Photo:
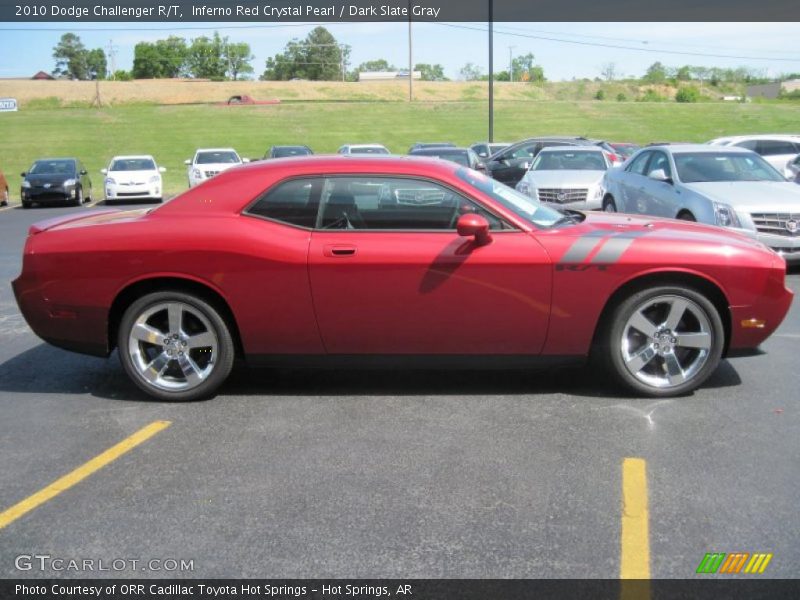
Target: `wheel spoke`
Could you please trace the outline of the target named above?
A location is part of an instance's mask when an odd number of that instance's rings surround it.
[[[669,353],[664,356],[664,360],[666,368],[668,381],[669,381],[670,385],[677,385],[681,383],[685,380],[685,373],[674,353]]]
[[[707,349],[711,349],[711,335],[707,332],[699,332],[695,333],[678,333],[675,335],[676,339],[676,346],[688,348]]]
[[[188,337],[187,346],[189,349],[210,347],[215,348],[216,346],[216,336],[210,330],[205,332]]]
[[[666,329],[675,330],[688,306],[688,304],[683,298],[675,298],[672,302],[665,324]]]
[[[167,308],[168,314],[169,332],[173,334],[181,332],[182,325],[183,307],[177,303],[170,303]]]
[[[189,385],[193,386],[199,383],[203,378],[202,372],[196,363],[191,358],[188,354],[184,353],[177,358],[179,366]]]
[[[157,381],[163,374],[166,370],[171,359],[169,357],[165,352],[162,352],[146,365],[142,371],[142,375],[149,381],[152,383]]]
[[[638,311],[633,314],[628,323],[629,325],[649,338],[653,338],[656,332],[657,328],[641,311]]]
[[[651,346],[647,346],[642,350],[628,359],[626,360],[629,370],[635,373],[642,369],[656,356],[656,352]]]
[[[131,332],[131,336],[138,341],[156,345],[162,345],[163,339],[165,335],[164,333],[145,323],[136,323]]]

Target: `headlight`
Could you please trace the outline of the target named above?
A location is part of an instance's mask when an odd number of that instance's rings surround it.
[[[727,204],[714,202],[715,222],[719,226],[740,228],[741,226],[737,216],[733,208]]]
[[[516,186],[516,190],[521,193],[528,195],[530,195],[530,187],[528,183],[524,181],[520,181]]]
[[[108,177],[105,179],[105,183],[108,185],[116,185],[116,181],[112,178]]]
[[[192,175],[193,177],[198,179],[202,178],[202,173],[198,168],[197,170],[196,168],[192,170]]]
[[[67,187],[76,185],[77,182],[76,179],[68,179],[63,182],[63,187]]]
[[[151,177],[150,176],[149,183],[156,183],[160,181],[161,177],[159,175],[155,175]]]
[[[26,180],[22,180],[21,185],[22,188],[30,188],[31,186],[30,182]]]

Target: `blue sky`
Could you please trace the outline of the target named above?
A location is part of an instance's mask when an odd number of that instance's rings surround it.
[[[762,70],[772,77],[785,72],[800,72],[799,23],[495,23],[495,69],[500,70],[507,68],[510,45],[514,55],[532,52],[550,80],[599,76],[603,65],[614,62],[618,74],[639,76],[656,60],[673,67],[685,64],[724,67],[748,66]],[[107,47],[111,39],[116,49],[116,67],[131,69],[134,45],[140,41],[153,41],[175,33],[189,39],[218,31],[232,40],[248,42],[256,58],[252,63],[257,76],[263,69],[265,59],[281,51],[290,39],[305,36],[316,24],[287,24],[207,23],[201,24],[109,23],[0,23],[0,77],[27,77],[39,70],[52,71],[54,64],[51,53],[61,35],[69,30],[77,33],[88,48]],[[488,70],[486,23],[414,23],[413,28],[414,62],[441,63],[448,77],[457,78],[460,68],[468,61]],[[408,23],[324,23],[338,40],[352,46],[351,67],[368,60],[383,58],[401,68],[408,63]]]

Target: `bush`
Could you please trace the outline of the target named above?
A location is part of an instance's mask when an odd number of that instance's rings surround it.
[[[619,102],[623,102],[627,101],[627,97],[626,96],[624,93],[621,92],[617,94],[616,99]]]
[[[118,70],[113,73],[112,79],[119,81],[130,81],[134,79],[131,72],[123,70]]]
[[[661,102],[666,99],[660,95],[652,88],[648,88],[645,92],[641,97],[637,98],[637,101],[642,102]]]
[[[603,89],[600,89],[595,93],[594,98],[595,100],[599,100],[601,101],[605,99],[605,93]]]
[[[681,103],[693,103],[698,101],[700,97],[700,94],[697,88],[691,86],[687,86],[682,88],[677,92],[675,97],[675,101]]]

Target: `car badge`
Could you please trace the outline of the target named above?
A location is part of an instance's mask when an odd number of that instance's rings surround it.
[[[46,183],[42,186],[45,188],[50,188],[51,186],[51,184],[50,183]]]
[[[567,194],[564,192],[559,192],[556,197],[558,201],[562,202],[567,199]]]
[[[790,233],[794,234],[797,233],[798,229],[798,223],[795,219],[791,219],[786,221],[785,226],[786,230]]]

